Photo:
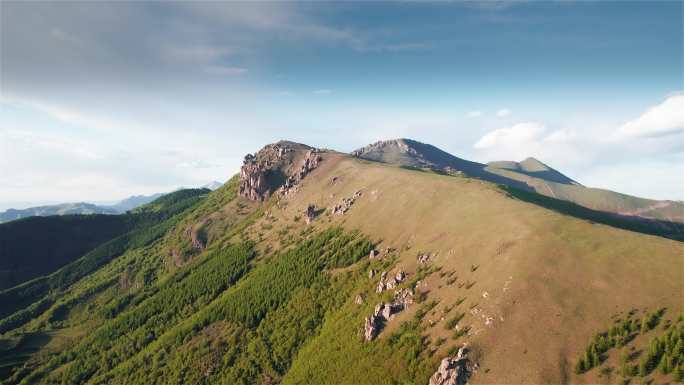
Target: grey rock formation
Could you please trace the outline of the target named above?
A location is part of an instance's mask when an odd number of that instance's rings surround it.
[[[361,190],[359,190],[354,193],[352,197],[344,198],[337,205],[333,206],[332,210],[332,214],[339,214],[341,215],[346,213],[352,206],[358,198],[362,196]]]
[[[240,174],[238,194],[251,200],[262,201],[266,199],[277,189],[284,195],[294,191],[301,180],[310,172],[318,166],[322,158],[319,150],[300,144],[289,142],[279,142],[266,146],[254,155],[246,154]],[[305,152],[301,163],[297,168],[294,164],[296,158],[301,157],[302,152]]]
[[[413,303],[413,292],[409,289],[403,289],[395,294],[394,300],[390,303],[383,303],[376,305],[373,314],[365,318],[364,331],[364,337],[366,341],[370,341],[376,337],[386,322],[391,321],[394,317],[394,315],[406,309],[409,305]]]
[[[467,352],[468,354],[467,344],[464,344],[459,350],[455,356],[451,357],[446,357],[442,360],[438,369],[429,380],[429,385],[462,385],[467,383],[468,379],[474,372],[477,368],[477,364],[471,364],[468,358]]]

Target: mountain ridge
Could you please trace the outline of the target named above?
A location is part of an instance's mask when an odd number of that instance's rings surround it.
[[[429,168],[449,172],[461,172],[469,176],[523,190],[530,191],[553,198],[571,202],[590,209],[607,212],[616,215],[673,222],[684,223],[684,202],[672,201],[661,201],[635,197],[603,189],[586,187],[531,156],[520,162],[510,161],[497,161],[483,164],[466,160],[450,154],[434,146],[409,139],[401,139],[380,141],[351,152],[352,155],[363,159],[382,162],[407,167]]]
[[[608,214],[578,215],[577,210],[592,211],[572,203],[448,171],[368,161],[343,153],[280,141],[245,157],[241,172],[216,191],[196,191],[165,203],[166,196],[138,210],[142,213],[163,212],[168,203],[183,203],[177,210],[111,244],[104,245],[54,273],[0,292],[0,378],[7,384],[110,384],[133,383],[176,384],[376,384],[380,383],[443,384],[442,380],[470,384],[569,383],[581,384],[606,383],[606,368],[628,367],[624,373],[642,370],[637,357],[621,362],[621,349],[648,352],[649,340],[684,330],[683,306],[675,294],[681,287],[681,272],[672,268],[684,258],[683,242],[629,230],[603,220]],[[673,355],[643,353],[645,375],[659,383],[670,382],[677,374],[655,368]]]

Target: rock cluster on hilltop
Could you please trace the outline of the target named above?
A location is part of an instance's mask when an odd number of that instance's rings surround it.
[[[272,192],[280,188],[280,192],[285,195],[293,191],[302,179],[310,172],[317,167],[322,159],[320,150],[299,144],[288,142],[279,142],[266,146],[255,154],[247,154],[244,159],[243,165],[240,172],[238,194],[250,200],[262,201],[268,198]],[[296,168],[293,164],[296,158],[296,154],[306,151],[300,166]]]
[[[461,385],[466,384],[469,378],[477,369],[477,364],[472,364],[468,358],[468,351],[467,344],[464,344],[458,351],[456,355],[457,356],[447,357],[442,360],[438,369],[431,377],[429,381],[429,385]]]
[[[322,159],[322,157],[319,150],[315,149],[310,149],[307,153],[298,171],[288,177],[280,190],[281,194],[285,196],[295,191],[300,181],[310,172],[317,167]]]

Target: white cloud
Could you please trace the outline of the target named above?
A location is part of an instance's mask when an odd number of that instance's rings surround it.
[[[515,146],[532,142],[538,140],[540,135],[547,130],[543,124],[535,122],[526,122],[524,123],[519,123],[509,127],[497,129],[486,134],[475,143],[474,147],[477,149],[489,149],[507,146]]]
[[[617,129],[615,137],[617,139],[644,137],[658,137],[684,133],[684,94],[675,94],[667,98],[661,103],[652,107],[642,114],[637,118],[626,123]]]
[[[497,111],[496,116],[501,118],[509,116],[512,112],[511,110],[507,108],[504,108]]]
[[[582,139],[575,131],[568,129],[549,129],[545,124],[538,122],[522,122],[511,126],[497,129],[489,132],[480,138],[473,146],[486,160],[521,160],[527,157],[532,156],[561,169],[570,168],[583,164],[591,159],[594,149],[585,149],[582,145]]]
[[[332,92],[332,91],[328,89],[318,89],[313,91],[313,94],[321,95],[325,95],[333,93]]]
[[[474,110],[476,111],[469,111],[466,115],[466,117],[471,118],[476,118],[482,116],[482,112],[480,111]]]

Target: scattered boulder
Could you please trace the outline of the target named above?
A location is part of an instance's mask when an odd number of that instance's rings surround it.
[[[369,254],[369,258],[372,259],[373,259],[379,256],[380,252],[375,249],[372,249]]]
[[[375,269],[371,269],[370,271],[369,269],[369,279],[372,279],[375,275],[377,273]]]
[[[379,317],[376,317],[375,315],[371,315],[365,318],[364,333],[364,337],[366,341],[370,341],[374,339],[377,335],[379,331],[381,326]]]
[[[354,193],[352,197],[344,198],[337,205],[333,206],[332,210],[332,214],[338,214],[342,215],[348,211],[354,203],[356,199],[362,196],[361,190],[359,190]]]
[[[458,351],[455,357],[446,357],[442,360],[438,369],[429,380],[429,385],[462,385],[466,384],[469,378],[477,369],[477,364],[471,364],[468,359],[467,354],[468,353],[467,344],[464,344]]]
[[[421,264],[425,264],[429,261],[430,257],[428,254],[423,254],[418,256],[418,262]]]
[[[359,305],[363,304],[363,298],[360,293],[359,295],[357,295],[355,299],[355,303]]]
[[[382,293],[386,288],[385,283],[382,279],[378,284],[376,288],[376,292],[378,293]]]
[[[314,220],[316,213],[314,204],[309,204],[306,209],[304,213],[305,215],[305,224],[309,224]]]
[[[382,273],[380,281],[376,289],[377,292],[380,293],[386,289],[389,290],[395,289],[399,283],[400,283],[405,279],[406,275],[403,271],[398,271],[394,277],[387,278],[387,273],[385,272]]]
[[[402,309],[408,308],[413,302],[413,298],[414,294],[412,290],[407,288],[399,290],[395,295],[394,305],[401,305]]]

